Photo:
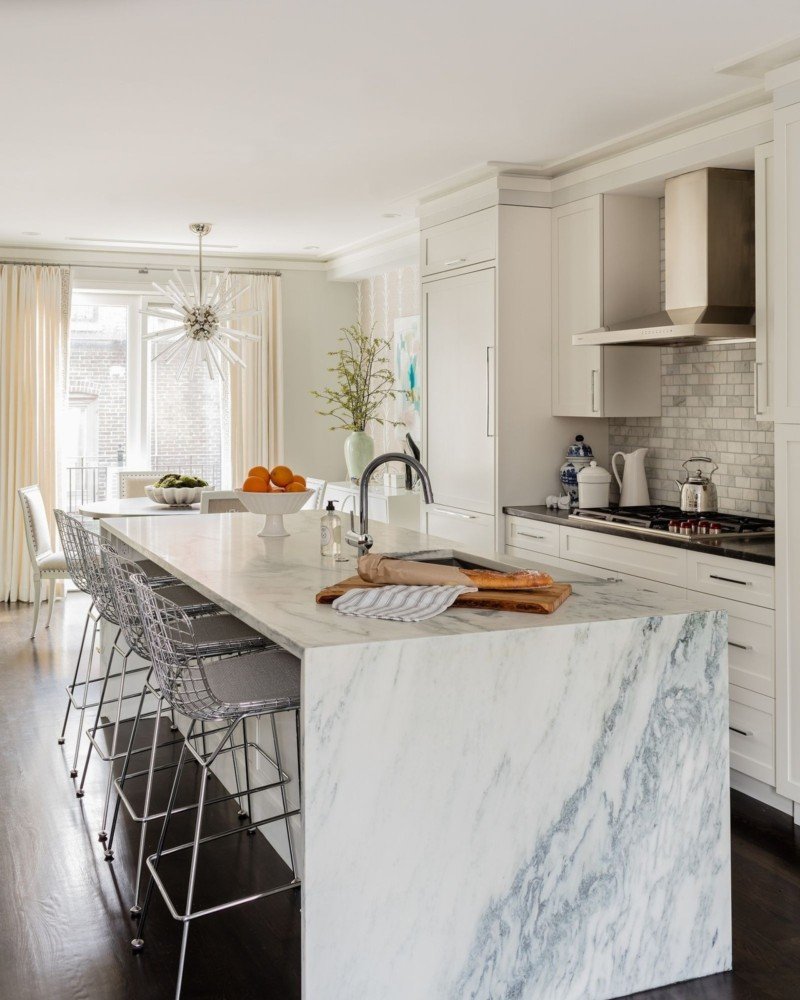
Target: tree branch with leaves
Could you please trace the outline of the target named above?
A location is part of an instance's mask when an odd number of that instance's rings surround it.
[[[380,412],[386,401],[406,397],[407,391],[395,388],[395,375],[390,365],[388,354],[392,346],[389,340],[374,336],[374,327],[367,333],[358,322],[350,326],[341,328],[339,341],[342,346],[337,350],[328,352],[329,356],[335,359],[335,364],[327,370],[335,376],[335,386],[318,391],[312,391],[311,395],[322,401],[328,408],[317,410],[318,414],[337,421],[330,430],[364,431],[371,420],[380,425],[403,426],[403,421],[389,420]]]

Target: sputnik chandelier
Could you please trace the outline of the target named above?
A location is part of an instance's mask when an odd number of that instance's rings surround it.
[[[258,309],[238,310],[235,303],[247,289],[234,290],[228,283],[228,270],[221,275],[215,273],[204,283],[202,247],[202,239],[212,230],[209,223],[193,223],[188,227],[199,238],[199,272],[191,271],[192,288],[188,288],[176,268],[172,273],[172,278],[163,285],[154,282],[155,289],[170,302],[164,308],[155,306],[142,310],[144,315],[175,322],[168,326],[145,334],[143,339],[155,341],[161,348],[152,359],[165,361],[184,355],[177,375],[179,379],[187,367],[189,376],[193,374],[198,363],[204,363],[211,379],[217,374],[226,382],[229,365],[246,366],[241,357],[231,348],[234,343],[250,340],[257,341],[260,337],[232,326],[240,319],[258,314]]]

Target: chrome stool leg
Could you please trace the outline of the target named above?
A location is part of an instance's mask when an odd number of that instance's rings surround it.
[[[196,723],[192,720],[186,739],[183,744],[171,790],[169,799],[156,850],[156,866],[163,852],[170,820],[177,799],[178,789],[187,754],[188,741],[193,732]],[[142,935],[151,901],[155,882],[151,876],[147,887],[139,918],[138,936],[132,940],[131,945],[132,949],[137,952],[143,950],[144,942]]]
[[[117,632],[108,657],[106,668],[100,695],[97,705],[97,710],[93,727],[91,729],[92,735],[94,736],[99,725],[105,698],[105,694],[110,676],[112,664],[115,652],[117,652],[117,644],[122,630],[118,628]],[[94,746],[90,739],[86,755],[84,766],[79,787],[76,791],[76,797],[80,798],[84,796],[84,789],[89,763]]]
[[[161,714],[163,703],[163,696],[159,696],[155,718],[145,795],[140,833],[134,889],[134,902],[130,909],[131,916],[135,917],[139,915],[142,909],[139,903],[142,871],[144,863],[148,822],[151,800]]]
[[[83,731],[84,720],[88,699],[88,693],[91,680],[91,674],[93,663],[99,618],[94,620],[90,642],[89,654],[84,684],[82,703],[79,716],[78,728],[73,763],[70,773],[70,777],[75,778],[78,774],[78,764],[80,747]]]
[[[121,720],[125,681],[128,660],[132,650],[128,649],[123,656],[122,665],[119,681],[119,687],[110,753],[109,768],[107,779],[104,806],[101,824],[101,829],[98,835],[98,839],[101,843],[107,840],[106,827],[114,774],[114,762],[116,758],[119,728]],[[113,854],[107,850],[105,854],[105,860],[113,860]]]
[[[81,642],[73,676],[71,683],[68,687],[68,698],[66,711],[62,728],[58,741],[58,745],[64,745],[69,716],[75,689],[82,659],[88,627],[91,618],[91,614],[93,607],[93,603],[88,610],[85,619]]]
[[[285,819],[286,831],[290,857],[290,863],[293,877],[297,878],[297,872],[293,840],[293,836],[289,819],[286,789],[285,785],[281,784],[281,792],[283,811]],[[275,753],[275,758],[279,775],[283,773],[282,764],[277,729],[275,714],[273,713],[270,717]]]
[[[131,732],[120,778],[120,783],[124,786],[133,752],[133,748],[147,693],[147,685],[144,685],[140,697]],[[113,847],[113,841],[120,810],[121,798],[117,793],[107,845],[107,850],[111,851]]]

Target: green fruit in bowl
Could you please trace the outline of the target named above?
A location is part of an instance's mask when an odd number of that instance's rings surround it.
[[[209,486],[207,482],[201,478],[174,473],[167,473],[153,485],[158,488],[197,488]]]

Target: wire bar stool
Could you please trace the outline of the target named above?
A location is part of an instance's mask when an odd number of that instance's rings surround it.
[[[179,1000],[184,972],[189,928],[191,920],[300,886],[291,820],[301,810],[289,808],[275,720],[276,713],[294,712],[299,776],[300,766],[299,712],[300,702],[300,661],[280,647],[208,662],[198,650],[193,623],[182,610],[161,596],[138,575],[131,578],[151,659],[164,700],[192,722],[183,744],[155,854],[146,858],[150,876],[139,920],[138,935],[131,943],[134,952],[144,948],[144,930],[154,888],[159,890],[172,916],[183,923],[183,928],[175,997]],[[193,841],[165,848],[170,819],[175,809],[180,779],[187,757],[193,756],[205,776],[220,754],[231,746],[236,728],[250,717],[271,716],[276,767],[283,808],[279,814],[203,838],[202,828],[206,799],[207,781],[201,779]],[[292,878],[284,884],[217,905],[193,910],[194,893],[201,845],[279,821],[285,822]],[[162,857],[186,850],[192,851],[184,913],[178,910],[158,872]],[[219,744],[208,754],[195,744],[194,733],[199,721],[222,721],[225,727]],[[251,793],[247,756],[245,752],[247,790]]]
[[[112,821],[105,852],[105,860],[113,861],[113,841],[121,801],[134,822],[141,824],[132,915],[136,916],[140,910],[139,897],[147,824],[150,820],[164,817],[163,811],[150,814],[154,771],[176,766],[171,764],[155,766],[158,748],[182,742],[183,737],[159,743],[159,728],[164,706],[164,698],[159,688],[153,684],[151,667],[141,692],[126,752],[115,756],[124,758],[121,776],[114,780],[113,771],[109,769],[102,829],[98,839],[105,840],[106,821],[112,784],[117,793]],[[111,589],[119,621],[129,648],[145,661],[150,659],[132,580],[132,576],[140,576],[137,564],[123,557],[109,545],[100,543],[103,568]],[[200,653],[205,657],[231,655],[260,649],[270,644],[268,639],[232,615],[219,614],[194,620],[194,629]],[[145,699],[149,694],[156,699],[152,742],[147,746],[134,750],[138,728],[143,714]],[[123,791],[126,780],[143,776],[147,779],[143,810],[139,814]],[[128,774],[132,755],[150,750],[148,769]],[[237,788],[241,788],[235,753],[233,759]],[[240,817],[246,817],[240,792]],[[174,710],[170,708],[174,732]],[[202,732],[202,738],[215,734]],[[167,588],[159,591],[162,595],[169,592]]]

